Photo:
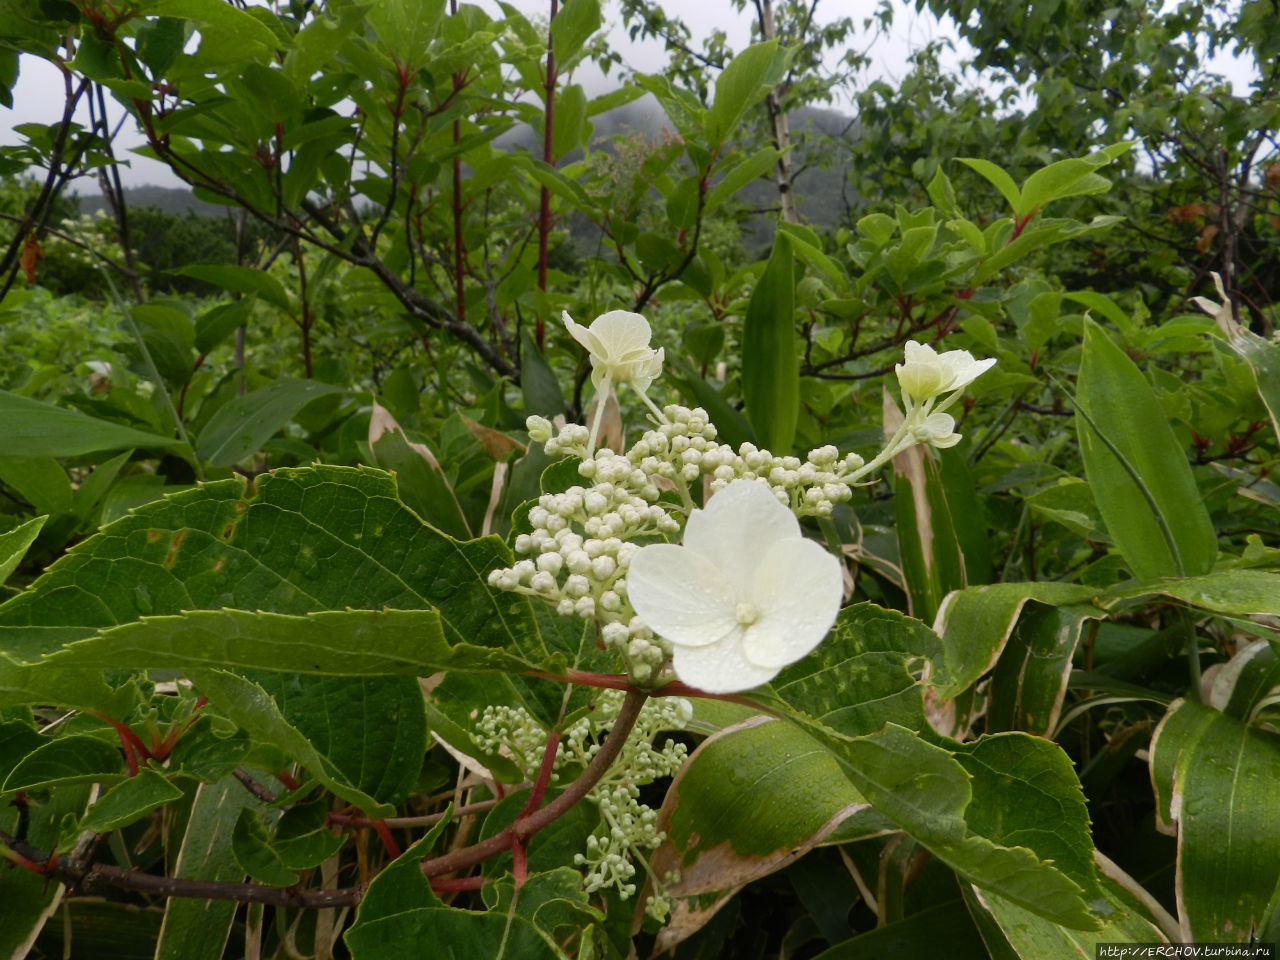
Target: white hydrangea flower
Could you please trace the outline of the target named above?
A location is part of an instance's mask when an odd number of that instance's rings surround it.
[[[954,432],[955,420],[950,414],[935,412],[920,420],[912,429],[912,437],[916,442],[929,444],[937,448],[946,448],[954,446],[960,441],[961,437],[959,433]]]
[[[655,350],[650,347],[651,327],[642,315],[622,310],[613,310],[601,315],[587,327],[574,322],[567,312],[563,312],[562,318],[571,336],[589,351],[592,365],[592,384],[598,388],[606,377],[613,383],[627,383],[641,393],[647,390],[654,378],[660,375],[664,359],[664,348]]]
[[[995,358],[977,360],[966,350],[953,350],[939,354],[929,345],[908,341],[905,345],[905,363],[895,365],[895,371],[909,410],[911,401],[923,403],[942,394],[962,389],[995,364]]]
[[[562,318],[571,336],[589,351],[592,367],[592,382],[597,390],[596,410],[587,441],[585,454],[588,458],[594,453],[607,395],[611,395],[615,384],[625,383],[635,390],[645,404],[661,419],[662,415],[646,394],[654,378],[661,374],[664,358],[664,348],[655,350],[650,347],[651,327],[642,315],[626,311],[616,310],[600,315],[588,328],[574,322],[567,312],[562,312]]]
[[[658,543],[640,548],[630,562],[627,587],[630,602],[645,624],[672,644],[674,673],[684,682],[712,694],[748,690],[772,679],[780,669],[810,653],[823,640],[838,614],[843,592],[840,563],[816,543],[802,537],[796,516],[778,501],[768,487],[756,481],[738,480],[714,495],[705,509],[693,511],[687,523],[682,546]]]

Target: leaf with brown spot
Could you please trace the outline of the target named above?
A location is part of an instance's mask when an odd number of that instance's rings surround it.
[[[21,268],[24,272],[28,284],[34,284],[36,280],[36,266],[37,260],[44,259],[45,254],[37,238],[36,233],[32,230],[25,239],[19,261]]]
[[[524,452],[527,448],[522,444],[503,433],[480,424],[464,416],[460,416],[462,421],[484,450],[486,454],[495,460],[501,460],[514,449]]]
[[[681,878],[667,889],[672,896],[687,897],[743,885],[786,866],[854,817],[862,824],[861,829],[841,829],[842,840],[883,831],[885,823],[871,811],[830,753],[796,727],[755,715],[704,740],[672,782],[659,815],[659,827],[668,837],[654,853],[650,863],[658,877],[677,870]]]

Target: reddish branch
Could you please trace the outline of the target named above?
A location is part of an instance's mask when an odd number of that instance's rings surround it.
[[[426,861],[422,865],[422,872],[429,877],[441,876],[475,865],[515,847],[560,817],[582,799],[601,779],[617,757],[636,722],[648,694],[635,688],[629,688],[608,736],[583,773],[547,805],[529,814],[518,817],[515,822],[493,836],[470,847],[460,849]]]
[[[325,890],[305,890],[298,887],[278,887],[252,883],[192,880],[152,875],[113,865],[87,863],[70,858],[61,858],[0,832],[0,856],[19,866],[61,883],[83,894],[93,894],[111,886],[159,896],[258,903],[295,908],[327,908],[357,905],[363,897],[365,886]],[[546,806],[521,815],[500,833],[482,842],[424,862],[421,868],[437,892],[476,889],[484,883],[481,877],[443,878],[444,874],[452,873],[518,847],[581,801],[602,778],[617,757],[634,726],[648,694],[629,688],[609,735],[581,776]],[[458,808],[458,812],[476,812],[476,806]],[[333,822],[342,822],[341,815],[334,815]]]

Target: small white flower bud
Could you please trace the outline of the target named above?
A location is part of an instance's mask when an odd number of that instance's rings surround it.
[[[606,555],[598,556],[592,563],[592,574],[597,580],[602,581],[607,580],[616,571],[616,562],[613,557]]]
[[[559,573],[563,563],[563,558],[561,554],[557,552],[547,552],[540,555],[536,562],[539,571],[545,572],[554,575]]]
[[[550,593],[555,591],[556,583],[554,576],[547,572],[536,572],[531,578],[530,583],[531,588],[540,593]]]
[[[537,443],[545,443],[553,436],[553,426],[546,418],[539,416],[529,416],[526,421],[526,427],[530,440]]]

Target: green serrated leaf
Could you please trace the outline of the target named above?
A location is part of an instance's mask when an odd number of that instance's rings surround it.
[[[43,744],[15,765],[0,788],[0,793],[6,794],[21,791],[88,783],[114,783],[126,778],[124,763],[118,746],[95,736],[76,734],[53,739]]]
[[[182,791],[173,785],[160,773],[145,767],[138,774],[119,783],[102,795],[91,807],[81,823],[82,829],[98,833],[103,833],[129,825],[153,810],[182,797]]]

